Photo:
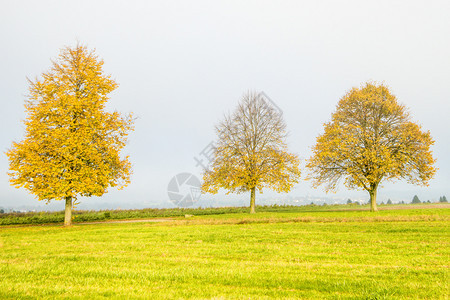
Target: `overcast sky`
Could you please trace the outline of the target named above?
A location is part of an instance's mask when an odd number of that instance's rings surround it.
[[[108,107],[125,113],[134,112],[138,117],[135,130],[124,153],[131,156],[134,172],[131,185],[121,191],[112,190],[100,199],[83,199],[84,206],[97,200],[116,207],[125,202],[148,206],[162,205],[173,208],[167,194],[167,187],[171,178],[178,173],[187,172],[200,176],[200,170],[194,159],[214,138],[214,125],[229,111],[233,110],[245,91],[264,91],[283,112],[290,134],[288,142],[290,149],[304,159],[308,157],[317,135],[322,132],[324,122],[328,121],[339,99],[351,88],[369,80],[385,82],[402,103],[408,107],[414,120],[430,131],[436,142],[433,148],[439,170],[428,188],[412,186],[401,181],[383,186],[379,192],[381,201],[388,198],[409,200],[417,193],[422,200],[436,199],[445,194],[450,197],[450,167],[450,1],[357,1],[2,1],[0,12],[0,99],[1,103],[0,160],[0,206],[39,205],[38,201],[24,190],[10,187],[7,176],[8,162],[4,153],[14,140],[19,142],[23,136],[24,102],[28,87],[26,77],[34,78],[49,68],[61,47],[79,42],[95,49],[105,63],[104,68],[121,86],[112,94]],[[289,193],[293,196],[324,195],[323,189],[313,190],[308,182],[302,182]],[[336,195],[342,197],[368,197],[365,192],[355,192],[341,188]],[[217,195],[202,198],[205,206],[210,201],[230,196]],[[263,196],[277,195],[269,192]]]

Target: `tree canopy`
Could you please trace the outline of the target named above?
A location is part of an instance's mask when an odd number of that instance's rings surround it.
[[[416,194],[413,198],[411,203],[414,204],[416,204],[421,203],[421,202],[417,195]]]
[[[298,182],[300,173],[298,156],[287,151],[286,138],[286,125],[280,111],[274,108],[260,93],[246,93],[233,114],[227,115],[224,120],[216,126],[217,140],[215,146],[214,157],[210,169],[205,171],[203,177],[204,182],[202,188],[204,192],[217,193],[220,188],[227,189],[227,193],[234,192],[240,193],[251,191],[250,211],[255,213],[255,189],[261,192],[265,188],[269,188],[279,192],[288,192],[294,184]]]
[[[342,180],[347,187],[353,189],[363,189],[369,192],[372,212],[376,210],[376,195],[378,187],[381,181],[400,179],[406,179],[409,183],[427,185],[429,181],[435,174],[434,160],[430,147],[434,143],[429,132],[422,130],[420,126],[413,122],[405,106],[399,103],[396,98],[384,84],[367,83],[359,88],[353,88],[340,100],[329,122],[324,125],[324,133],[319,136],[313,149],[313,156],[308,160],[307,167],[310,171],[308,178],[312,180],[314,186],[324,185],[327,191],[336,190]]]
[[[70,213],[72,206],[72,200],[76,200],[78,196],[101,196],[106,192],[108,187],[125,187],[130,181],[131,167],[128,157],[121,157],[120,152],[125,145],[129,131],[133,129],[132,115],[122,116],[117,112],[106,112],[105,107],[109,94],[119,85],[109,76],[104,74],[102,68],[104,62],[96,56],[94,51],[90,51],[84,46],[78,45],[74,48],[64,47],[50,70],[42,74],[42,78],[30,82],[29,95],[25,105],[27,116],[25,123],[25,139],[19,143],[13,142],[12,148],[7,152],[10,164],[10,182],[17,187],[24,187],[32,193],[40,200],[66,200],[66,225],[70,224]]]

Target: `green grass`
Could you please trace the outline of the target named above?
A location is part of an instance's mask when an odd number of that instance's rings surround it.
[[[254,215],[239,213],[180,218],[164,223],[143,223],[76,225],[69,228],[54,226],[0,227],[0,299],[24,299],[65,297],[81,299],[110,298],[182,298],[249,299],[273,298],[354,299],[449,299],[450,233],[450,209],[444,208],[381,211],[377,213],[362,211],[339,211],[328,206],[328,210],[312,211],[286,208],[282,211],[258,213]]]

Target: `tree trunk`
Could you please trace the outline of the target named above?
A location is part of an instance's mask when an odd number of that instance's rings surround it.
[[[71,198],[70,196],[65,198],[66,202],[65,203],[65,213],[64,226],[71,226],[72,224],[72,196]]]
[[[377,196],[377,189],[378,185],[377,184],[375,185],[371,185],[371,190],[369,191],[370,197],[370,201],[371,211],[373,212],[378,211],[377,206],[376,200]]]
[[[251,214],[255,213],[255,187],[253,187],[252,189],[251,187],[251,191],[250,206],[250,212]]]

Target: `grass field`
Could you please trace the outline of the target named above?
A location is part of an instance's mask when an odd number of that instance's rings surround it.
[[[23,299],[64,297],[87,299],[108,297],[125,298],[189,298],[242,299],[255,298],[402,299],[446,299],[450,298],[449,283],[450,249],[450,208],[389,210],[372,213],[365,211],[331,211],[321,208],[306,210],[288,209],[276,212],[263,212],[252,215],[241,213],[197,216],[187,219],[178,217],[164,223],[112,223],[89,225],[77,225],[67,228],[56,226],[0,227],[0,299]]]

